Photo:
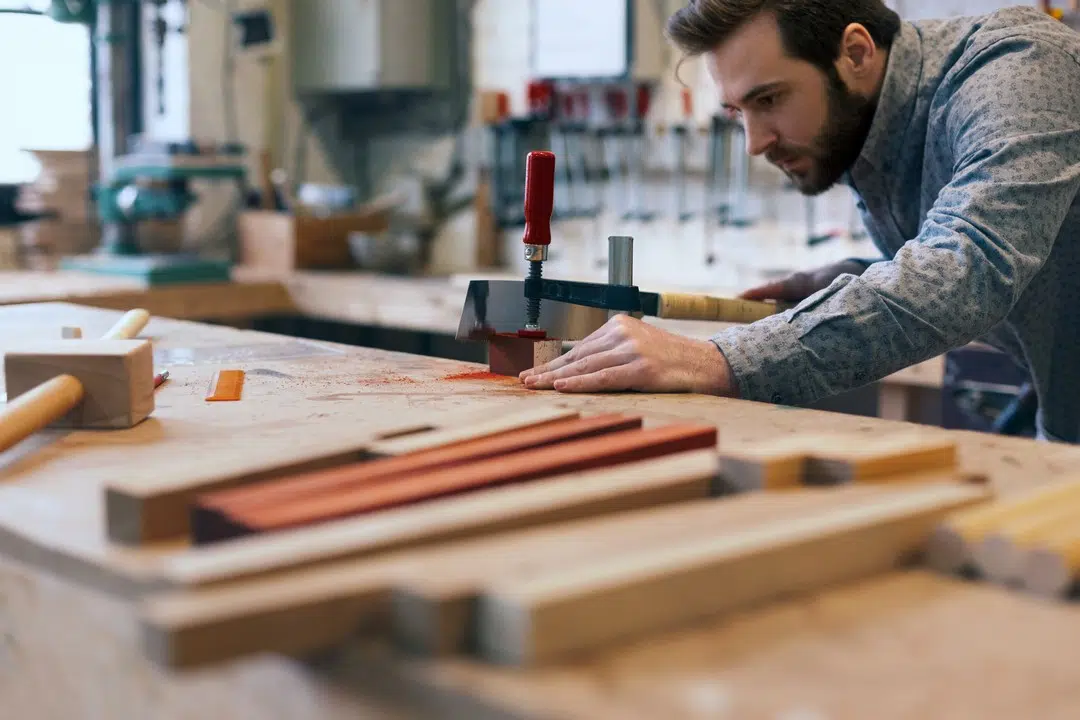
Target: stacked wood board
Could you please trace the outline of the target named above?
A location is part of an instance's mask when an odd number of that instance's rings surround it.
[[[917,560],[933,530],[952,512],[987,502],[991,494],[980,476],[961,470],[952,445],[905,433],[873,438],[827,436],[718,451],[716,427],[692,423],[661,423],[639,415],[590,414],[546,405],[495,417],[464,417],[440,427],[393,427],[343,452],[302,454],[290,464],[153,482],[114,481],[107,488],[107,527],[111,539],[133,545],[181,539],[191,547],[165,556],[148,576],[138,610],[148,656],[167,667],[193,668],[266,652],[301,655],[332,648],[366,631],[391,640],[405,655],[469,654],[486,661],[519,666],[552,662],[684,626],[703,619],[881,573]]]
[[[1066,597],[1075,591],[1080,569],[1080,477],[1073,477],[1054,485],[951,514],[934,530],[928,549],[928,559],[931,566],[944,573],[974,576],[1003,586],[1018,587],[1039,595],[1052,598]]]

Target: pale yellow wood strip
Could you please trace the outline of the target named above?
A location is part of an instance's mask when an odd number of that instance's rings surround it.
[[[539,663],[681,626],[719,613],[752,606],[792,593],[803,593],[888,570],[922,549],[933,527],[949,512],[988,499],[989,491],[978,486],[951,484],[911,488],[865,506],[839,509],[740,532],[659,547],[652,551],[548,573],[538,573],[501,584],[496,578],[484,591],[478,612],[479,645],[489,660],[517,665]]]

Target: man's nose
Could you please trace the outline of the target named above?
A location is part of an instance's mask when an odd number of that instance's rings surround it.
[[[771,146],[776,142],[776,134],[765,124],[748,118],[744,120],[744,130],[747,153],[751,156],[757,156],[762,154]]]

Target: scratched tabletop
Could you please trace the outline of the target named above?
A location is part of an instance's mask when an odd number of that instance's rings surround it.
[[[194,677],[166,675],[141,657],[126,588],[178,546],[118,547],[104,539],[102,486],[113,478],[181,476],[224,465],[234,468],[290,458],[303,449],[345,447],[389,424],[423,421],[463,409],[479,411],[558,403],[590,412],[633,412],[657,419],[691,419],[716,424],[722,447],[798,432],[839,431],[867,435],[910,430],[912,426],[882,420],[693,395],[616,394],[572,396],[524,390],[514,379],[488,377],[478,365],[154,317],[141,335],[154,341],[157,369],[169,369],[171,379],[157,390],[153,416],[130,431],[48,431],[0,456],[0,695],[16,717],[193,717],[212,703],[219,717],[396,717],[402,703],[425,697],[459,717],[479,717],[483,707],[516,717],[905,718],[915,717],[1076,718],[1074,668],[1080,661],[1080,615],[1070,606],[1044,605],[1018,595],[912,570],[802,599],[784,602],[554,667],[528,671],[498,670],[461,660],[417,663],[387,655],[383,648],[358,643],[313,664],[275,658],[250,659]],[[1009,493],[1057,480],[1079,465],[1080,448],[924,427],[923,432],[955,438],[963,467],[986,472],[999,492]],[[0,307],[0,338],[10,338],[12,328],[80,326],[88,338],[106,331],[121,313],[58,303]],[[203,399],[214,371],[227,368],[247,371],[241,401],[210,404]]]

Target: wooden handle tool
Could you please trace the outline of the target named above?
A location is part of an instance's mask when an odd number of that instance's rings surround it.
[[[84,398],[84,387],[74,376],[63,374],[39,385],[30,391],[22,394],[7,403],[0,415],[0,452],[4,452],[73,409]]]
[[[684,293],[660,293],[657,316],[661,318],[739,323],[751,323],[781,312],[791,306],[786,304],[717,297]]]
[[[101,339],[133,339],[139,334],[149,321],[150,317],[149,313],[143,309],[132,309],[126,313]]]
[[[10,399],[0,413],[0,452],[6,451],[26,438],[62,418],[82,402],[85,396],[84,384],[73,375],[62,373]],[[128,312],[103,336],[103,340],[133,339],[144,328],[150,317],[146,310],[135,309]]]

